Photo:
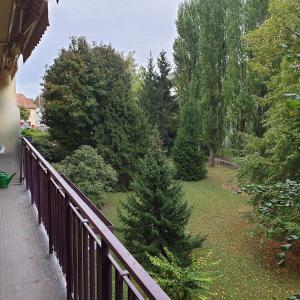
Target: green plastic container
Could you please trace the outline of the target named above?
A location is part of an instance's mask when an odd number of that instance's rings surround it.
[[[8,175],[8,174],[4,172],[0,172],[0,189],[8,188],[9,184],[14,176],[17,174],[15,173],[11,175]]]

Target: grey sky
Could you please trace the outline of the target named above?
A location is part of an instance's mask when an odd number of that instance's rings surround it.
[[[146,65],[150,50],[155,58],[161,49],[165,49],[169,55],[170,60],[172,57],[172,47],[176,34],[175,22],[178,5],[183,0],[60,0],[58,6],[54,0],[50,0],[50,26],[44,36],[42,41],[37,47],[30,58],[24,65],[20,61],[17,79],[17,91],[22,92],[28,97],[34,97],[39,94],[41,79],[45,69],[45,65],[51,65],[59,50],[68,45],[69,37],[75,35],[84,35],[91,41],[110,43],[117,49],[124,52],[135,51],[135,57],[138,64]]]

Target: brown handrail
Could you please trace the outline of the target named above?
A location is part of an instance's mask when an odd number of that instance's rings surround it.
[[[167,295],[136,260],[111,231],[95,211],[82,198],[72,187],[44,158],[24,136],[22,139],[22,160],[24,176],[26,180],[26,187],[31,191],[32,201],[37,204],[38,212],[42,214],[44,209],[48,211],[43,222],[47,224],[49,239],[49,248],[51,253],[55,248],[51,243],[66,243],[56,237],[53,230],[56,225],[59,230],[63,229],[64,234],[67,241],[66,249],[59,250],[58,255],[63,262],[62,267],[65,271],[69,295],[69,299],[73,299],[71,293],[74,297],[74,289],[79,288],[80,295],[82,286],[76,287],[78,278],[83,274],[81,268],[86,266],[84,252],[88,250],[94,260],[93,248],[97,250],[101,247],[99,259],[103,262],[99,264],[100,269],[107,266],[106,273],[103,277],[101,286],[105,289],[103,285],[109,282],[109,275],[111,281],[111,271],[112,263],[110,257],[109,250],[124,265],[129,274],[127,275],[116,273],[116,278],[125,278],[124,283],[128,282],[129,276],[133,278],[141,288],[144,293],[151,299],[167,300],[171,299]],[[74,238],[76,243],[80,243],[79,250],[75,247],[71,252],[73,258],[75,254],[83,259],[83,266],[81,259],[76,259],[75,264],[79,263],[77,277],[72,279],[71,263],[69,259],[68,247],[74,242]],[[94,232],[101,237],[101,246],[98,241],[92,240],[90,230]],[[50,179],[54,180],[60,188],[59,190],[53,188]],[[128,284],[128,297],[131,299],[140,299],[139,295],[129,296],[129,291],[130,287]],[[111,298],[111,292],[99,291],[104,293],[104,297]],[[46,197],[48,204],[42,203],[39,198],[43,198],[41,195]],[[87,240],[93,243],[91,248],[86,246]],[[68,215],[73,221],[72,226],[68,224]],[[89,225],[89,230],[81,231],[86,226],[85,222]],[[58,221],[53,219],[53,213],[57,213]],[[69,230],[73,241],[68,240]],[[79,221],[77,214],[77,210],[81,217]],[[74,253],[78,250],[84,253]],[[35,177],[38,182],[33,182]],[[63,215],[62,211],[65,212],[65,219]],[[119,284],[122,288],[123,281]],[[43,217],[39,217],[39,221],[43,219]],[[76,213],[72,207],[76,208]],[[75,233],[80,234],[75,237]],[[88,266],[93,267],[93,263]]]

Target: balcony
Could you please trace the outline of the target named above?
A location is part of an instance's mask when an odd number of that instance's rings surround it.
[[[1,252],[0,261],[1,270],[0,285],[0,299],[6,300],[83,299],[99,299],[103,300],[118,299],[170,299],[120,242],[115,236],[113,226],[89,200],[66,178],[57,173],[53,168],[26,139],[22,139],[21,146],[21,155],[20,178],[15,179],[9,188],[5,190],[0,190],[0,235],[1,241],[0,248]],[[16,171],[18,160],[1,155],[0,169],[10,172]]]

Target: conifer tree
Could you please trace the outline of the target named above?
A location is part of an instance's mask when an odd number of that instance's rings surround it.
[[[159,72],[158,79],[158,85],[160,101],[159,121],[158,128],[161,138],[163,146],[169,153],[173,145],[176,134],[178,115],[178,110],[179,108],[177,99],[171,94],[172,84],[171,79],[169,78],[171,70],[171,65],[167,58],[167,53],[163,50],[158,57],[157,64]]]
[[[172,83],[170,77],[171,65],[167,58],[167,53],[163,50],[158,57],[157,62],[158,72],[155,71],[155,67],[152,56],[150,56],[146,70],[143,87],[141,91],[140,98],[141,106],[152,126],[157,128],[161,137],[161,140],[164,147],[169,153],[173,145],[176,134],[178,107],[178,103],[175,97],[171,95]]]
[[[176,174],[177,178],[187,181],[196,181],[202,179],[206,176],[207,171],[205,166],[206,158],[203,152],[200,147],[201,142],[200,137],[199,126],[199,104],[195,101],[189,100],[182,104],[181,115],[181,121],[173,151],[173,157],[176,169]]]
[[[198,236],[193,238],[185,232],[185,228],[190,218],[191,210],[183,197],[183,191],[181,183],[173,179],[173,172],[168,165],[164,154],[160,146],[156,140],[148,154],[139,164],[139,169],[134,179],[132,186],[133,191],[126,201],[122,203],[122,210],[120,213],[120,217],[122,224],[121,231],[123,232],[127,247],[133,252],[135,256],[143,262],[147,262],[146,252],[153,256],[164,252],[164,247],[168,247],[180,260],[183,263],[187,263],[189,255],[192,249],[201,246],[203,239]]]
[[[140,104],[144,112],[150,123],[154,126],[158,125],[159,119],[159,113],[160,105],[159,100],[160,100],[158,88],[158,75],[155,69],[155,66],[151,52],[148,60],[148,64],[145,71],[143,87],[142,87],[140,95]]]

